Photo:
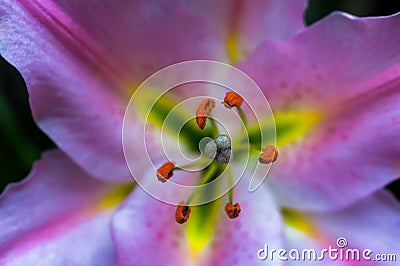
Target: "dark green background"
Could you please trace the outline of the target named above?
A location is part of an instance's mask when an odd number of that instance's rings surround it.
[[[0,192],[8,183],[18,181],[24,178],[30,171],[33,161],[39,159],[42,152],[55,146],[37,127],[33,121],[31,116],[25,84],[20,74],[2,58],[0,58]],[[328,0],[310,0],[308,8],[305,15],[305,20],[308,25],[317,21],[333,11],[340,10],[359,16],[369,16],[388,15],[396,13],[400,11],[400,0],[342,0],[338,1]],[[400,199],[400,181],[396,181],[387,187],[395,192],[396,196]]]

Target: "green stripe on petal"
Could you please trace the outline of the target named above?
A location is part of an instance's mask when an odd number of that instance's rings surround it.
[[[113,190],[109,193],[101,200],[99,208],[103,209],[114,208],[121,204],[124,199],[128,196],[135,187],[136,183],[130,183],[132,184],[127,184],[119,185]]]
[[[145,93],[141,93],[139,97],[134,98],[139,112],[147,122],[160,129],[162,128],[163,132],[173,136],[179,136],[179,141],[182,141],[186,146],[188,148],[193,151],[198,151],[198,144],[203,137],[212,137],[213,133],[209,122],[204,130],[200,130],[197,125],[195,119],[195,109],[192,114],[181,108],[177,107],[179,102],[170,96],[165,94],[159,98],[160,95],[154,90],[148,88]],[[171,116],[167,121],[166,119],[168,115]]]
[[[221,206],[220,202],[221,201],[217,200],[210,203],[198,206],[191,207],[191,215],[187,225],[186,230],[190,252],[193,257],[197,257],[200,252],[204,250],[208,243],[210,243],[214,235],[217,216],[218,210]]]
[[[314,112],[283,112],[279,113],[274,113],[274,119],[270,118],[264,120],[260,123],[261,127],[257,124],[250,127],[248,131],[249,136],[249,140],[251,144],[264,146],[264,145],[274,143],[273,135],[274,129],[274,121],[275,119],[277,138],[276,143],[278,148],[289,144],[301,138],[314,126],[320,121],[321,117],[320,113]],[[263,131],[264,143],[261,143],[261,135],[260,131]]]
[[[218,211],[221,207],[221,203],[220,200],[215,200],[206,204],[191,207],[191,215],[186,228],[187,237],[188,239],[189,249],[193,258],[196,258],[200,252],[204,250],[208,243],[210,243],[214,235],[215,228]],[[204,172],[200,184],[205,184],[219,177],[227,165],[214,162],[209,166],[208,166]],[[219,188],[213,185],[206,192],[201,194],[197,191],[194,192],[194,197],[208,199],[214,195]]]
[[[304,216],[304,215],[299,212],[292,209],[286,208],[284,208],[280,211],[282,211],[282,216],[284,221],[287,225],[304,233],[310,236],[312,236],[316,235],[316,233],[311,223]]]
[[[276,123],[277,137],[277,148],[291,143],[303,137],[320,119],[321,115],[315,112],[291,112],[287,113],[278,113],[274,115]]]

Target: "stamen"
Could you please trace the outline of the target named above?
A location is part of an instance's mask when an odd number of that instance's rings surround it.
[[[175,215],[176,222],[177,222],[180,224],[182,224],[186,222],[189,218],[189,217],[191,210],[189,206],[184,205],[184,203],[183,202],[178,205]]]
[[[229,91],[231,92],[227,92],[224,99],[224,102],[221,102],[225,105],[224,106],[230,109],[233,107],[240,107],[243,102],[243,98],[238,94],[235,92]]]
[[[210,124],[213,131],[213,136],[217,136],[218,134],[218,128],[216,123],[214,119],[215,118],[209,117]]]
[[[159,168],[158,169],[156,174],[158,179],[158,180],[164,183],[165,182],[173,176],[174,165],[172,162],[168,162],[164,164]]]
[[[227,170],[226,168],[226,172],[228,179],[228,184],[230,189],[229,192],[229,202],[233,203],[233,189],[234,191],[233,184],[233,176],[232,171],[228,168]]]
[[[276,161],[276,160],[278,156],[278,152],[275,147],[271,145],[267,145],[264,150],[264,151],[259,157],[259,162],[263,164],[268,164]]]
[[[231,202],[228,202],[225,207],[226,212],[227,214],[230,219],[233,219],[238,217],[241,211],[241,207],[240,207],[239,203],[235,203],[233,206]]]
[[[239,204],[240,203],[235,203],[235,205],[232,205],[233,199],[233,177],[232,173],[230,169],[227,169],[227,174],[229,187],[231,188],[229,191],[229,202],[226,204],[225,209],[229,218],[233,219],[239,216],[240,211],[241,213],[241,208]]]
[[[196,112],[196,121],[198,126],[202,131],[206,125],[206,122],[207,118],[210,114],[215,104],[213,99],[207,98],[208,99],[204,99],[199,106]]]
[[[235,92],[234,92],[231,91],[226,93],[224,100],[222,103],[226,107],[230,109],[233,107],[236,107],[238,111],[240,117],[246,129],[247,129],[247,119],[245,114],[241,107],[242,103],[243,103],[243,99],[240,95]]]
[[[247,119],[245,114],[241,107],[238,106],[237,108],[239,115],[239,116],[241,119],[246,129],[246,131],[248,131],[247,128]]]

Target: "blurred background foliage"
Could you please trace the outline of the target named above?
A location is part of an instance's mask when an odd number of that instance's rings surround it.
[[[9,182],[16,182],[24,178],[29,172],[34,161],[40,158],[42,152],[55,147],[52,142],[33,122],[29,106],[29,100],[26,88],[25,83],[18,71],[1,57],[0,60],[0,193]],[[400,0],[309,0],[309,4],[304,18],[307,25],[310,25],[334,11],[344,11],[357,16],[373,16],[388,15],[396,13],[400,11]],[[400,200],[400,181],[396,181],[389,185],[388,189],[392,190]]]

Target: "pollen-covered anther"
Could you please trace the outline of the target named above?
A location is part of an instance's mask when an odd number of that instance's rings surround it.
[[[158,180],[164,183],[165,182],[173,176],[173,173],[174,165],[172,162],[168,162],[164,164],[159,168],[158,169],[156,175],[157,173],[157,176]]]
[[[241,106],[243,102],[243,98],[238,94],[235,92],[234,92],[230,91],[232,92],[227,92],[226,94],[223,102],[224,106],[230,109],[233,107],[239,107]]]
[[[196,121],[198,126],[202,131],[206,125],[206,121],[211,112],[214,107],[215,103],[213,99],[207,98],[208,99],[204,99],[200,104],[196,112]]]
[[[238,217],[241,211],[241,207],[240,207],[239,203],[235,203],[233,206],[232,203],[228,202],[225,207],[226,212],[228,216],[230,219],[234,219],[234,218]]]
[[[177,208],[175,215],[176,222],[177,222],[180,224],[182,224],[186,222],[189,218],[189,217],[191,210],[189,206],[186,206],[182,203],[180,203]]]
[[[259,162],[263,164],[269,164],[276,161],[278,156],[278,152],[275,147],[271,145],[267,145],[264,150],[264,151],[259,157]]]

